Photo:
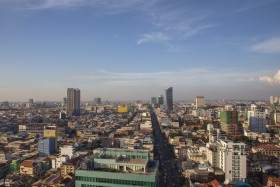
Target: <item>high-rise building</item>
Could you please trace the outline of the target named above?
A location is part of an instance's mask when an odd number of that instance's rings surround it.
[[[274,102],[274,96],[270,96],[270,103],[273,104]]]
[[[94,101],[93,101],[95,105],[100,105],[101,103],[101,98],[94,98]]]
[[[129,105],[126,107],[128,108],[128,112],[134,113],[134,107],[135,106]]]
[[[79,89],[69,88],[67,90],[67,116],[79,116],[80,114],[80,91]]]
[[[197,96],[196,99],[196,109],[203,108],[205,104],[205,101],[204,96]]]
[[[155,106],[157,105],[157,98],[156,97],[152,97],[151,100],[151,104]]]
[[[273,110],[270,114],[271,125],[275,125],[280,123],[280,112],[278,111]]]
[[[160,106],[164,104],[164,99],[163,95],[159,95],[161,96],[158,96],[158,105]]]
[[[244,103],[237,103],[236,107],[238,111],[245,111],[246,109],[246,104]]]
[[[167,106],[167,110],[169,113],[173,111],[173,88],[171,87],[165,90],[166,92],[166,98]]]
[[[266,116],[265,112],[257,111],[248,111],[248,127],[249,127],[248,129],[252,132],[265,133],[266,131]]]
[[[243,181],[245,182],[246,177],[247,177],[246,152],[245,150],[246,146],[243,142],[233,142],[229,140],[219,140],[218,143],[219,166],[220,170],[221,168],[225,173],[225,179],[230,181],[232,182]]]
[[[220,111],[220,117],[221,127],[222,131],[223,131],[230,135],[234,135],[237,134],[238,117],[238,113],[235,109],[231,111]]]
[[[213,128],[213,125],[208,125],[209,135],[209,143],[207,143],[206,147],[206,151],[207,159],[211,166],[219,168],[224,171],[225,175],[225,179],[231,182],[241,181],[245,181],[247,174],[246,153],[245,148],[246,150],[246,145],[242,142],[234,142],[229,140],[228,141],[226,136],[221,134],[219,130],[220,129]]]
[[[54,149],[56,153],[58,149],[57,142],[58,135],[57,131],[57,127],[54,125],[50,125],[48,126],[44,126],[44,131],[43,135],[45,139],[48,139],[53,138],[55,142],[54,147],[55,147]]]
[[[54,153],[55,153],[55,138],[43,138],[45,139],[40,139],[38,142],[38,155],[41,157],[46,157]]]
[[[33,99],[29,99],[29,107],[31,108],[32,107],[34,103],[33,104]]]
[[[65,111],[61,111],[59,114],[59,118],[61,119],[65,119],[66,118],[66,114]]]
[[[64,96],[62,106],[66,106],[67,104],[67,98],[65,97]]]

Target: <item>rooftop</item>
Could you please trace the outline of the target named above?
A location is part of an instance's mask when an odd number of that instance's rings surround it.
[[[123,149],[109,148],[99,148],[95,150],[102,151],[108,151],[123,152],[132,152],[145,153],[150,152],[148,150],[140,149],[135,150],[133,149]]]
[[[92,171],[99,171],[106,172],[123,173],[136,174],[151,175],[155,175],[158,170],[158,161],[154,160],[150,160],[132,159],[125,159],[127,158],[123,159],[122,158],[121,162],[127,162],[139,164],[145,164],[145,173],[144,170],[135,171],[131,170],[122,171],[122,170],[107,168],[94,168],[94,166],[92,164],[94,163],[89,160],[81,164],[81,166],[77,170],[83,171],[81,170]]]
[[[280,151],[280,147],[275,145],[269,144],[271,145],[265,145],[255,146],[251,149],[279,149]]]
[[[133,159],[125,157],[122,157],[122,156],[118,158],[117,162],[120,163],[125,163],[140,164],[147,164],[148,160],[142,159]]]

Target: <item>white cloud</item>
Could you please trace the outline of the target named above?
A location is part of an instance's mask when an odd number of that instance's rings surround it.
[[[261,7],[265,5],[266,4],[273,2],[275,0],[267,0],[265,1],[254,1],[253,3],[250,1],[246,1],[242,2],[241,6],[236,7],[234,11],[233,12],[229,12],[230,14],[234,14],[242,12],[249,11],[253,9]]]
[[[175,5],[171,3],[163,5],[158,3],[153,6],[149,6],[141,9],[144,14],[146,15],[149,22],[153,27],[153,32],[164,33],[165,38],[164,39],[168,38],[164,44],[161,40],[145,40],[145,43],[152,42],[160,42],[168,47],[172,44],[178,43],[178,41],[184,40],[188,38],[196,35],[212,27],[217,26],[209,21],[210,13],[202,8],[195,8],[191,6],[186,6],[186,3],[181,6],[177,4]],[[138,45],[143,37],[142,37],[136,41]],[[145,35],[149,35],[151,33],[148,31]]]
[[[141,0],[34,0],[23,0],[25,1],[19,0],[0,0],[0,5],[11,5],[11,7],[15,7],[21,9],[31,9],[36,10],[54,8],[64,8],[80,6],[90,6],[104,9],[101,12],[105,14],[119,13],[122,12],[138,9],[146,7],[151,5],[158,0],[154,0],[149,1]]]
[[[273,85],[274,84],[280,84],[280,70],[278,70],[275,74],[271,76],[266,76],[268,75],[264,76],[260,76],[259,79],[259,80]]]
[[[172,39],[168,36],[162,33],[158,32],[153,32],[155,33],[151,33],[142,35],[142,36],[137,42],[137,44],[140,44],[148,42],[162,42],[167,41]]]
[[[0,5],[8,4],[15,7],[22,9],[36,10],[56,8],[65,8],[81,6],[93,7],[92,14],[100,15],[105,15],[116,14],[131,11],[141,13],[146,21],[152,26],[152,28],[143,33],[137,40],[137,44],[141,44],[151,42],[159,42],[161,43],[166,42],[173,43],[177,41],[185,39],[198,34],[216,25],[209,22],[209,12],[199,7],[194,8],[185,3],[165,3],[159,0],[87,0],[23,0],[0,0]]]
[[[0,0],[0,5],[4,6],[5,5],[9,7],[9,8],[13,8],[22,10],[26,10],[31,9],[31,10],[44,9],[58,7],[66,7],[79,6],[89,2],[91,1],[85,0],[34,0],[23,0],[25,1],[19,0]]]
[[[131,73],[123,72],[125,73],[115,72],[111,72],[100,70],[92,75],[79,75],[71,78],[82,82],[87,81],[95,81],[103,85],[118,86],[122,87],[125,86],[137,86],[141,85],[145,86],[150,85],[158,85],[164,87],[170,85],[192,85],[196,87],[198,85],[202,86],[217,85],[221,85],[236,82],[247,82],[258,81],[259,72],[254,72],[250,73],[246,72],[234,72],[228,69],[215,70],[211,70],[204,68],[194,68],[190,69],[178,71],[166,72],[151,72],[147,73],[141,72]]]
[[[253,52],[261,53],[266,54],[279,54],[280,52],[280,37],[273,37],[275,38],[271,38],[267,40],[257,43],[250,47],[250,51]]]

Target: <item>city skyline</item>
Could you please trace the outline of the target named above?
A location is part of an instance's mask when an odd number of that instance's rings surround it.
[[[1,93],[0,101],[27,101],[32,98],[36,101],[59,101],[66,96],[65,89],[74,87],[82,90],[81,100],[91,100],[96,97],[100,97],[106,100],[148,100],[164,93],[165,88],[174,87],[173,100],[184,100],[193,99],[198,95],[203,95],[207,99],[268,99],[272,94],[277,96],[280,91],[280,26],[278,22],[280,2],[275,0],[261,1],[181,1],[173,2],[162,0],[145,1],[141,0],[130,1],[124,0],[115,1],[81,0],[40,0],[36,1],[28,0],[0,0],[0,80]]]

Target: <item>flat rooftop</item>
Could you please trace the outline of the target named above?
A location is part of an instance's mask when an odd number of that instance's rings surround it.
[[[148,160],[142,159],[132,159],[125,157],[119,157],[119,160],[118,158],[117,163],[125,163],[140,164],[147,164],[148,162]]]
[[[108,148],[99,148],[93,151],[108,151],[123,152],[136,152],[145,153],[149,152],[149,150],[139,149],[122,149]]]
[[[96,171],[116,173],[136,174],[145,175],[156,175],[156,173],[158,170],[158,161],[156,160],[148,160],[134,159],[130,159],[128,160],[124,159],[120,161],[123,162],[133,162],[137,164],[141,163],[142,165],[143,161],[146,166],[145,168],[145,172],[141,171],[130,171],[132,170],[123,171],[114,169],[102,168],[94,168],[94,166],[89,164],[90,162],[90,160],[87,164],[87,162],[82,163],[80,167],[76,170],[84,171],[82,170],[89,171]]]

